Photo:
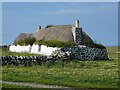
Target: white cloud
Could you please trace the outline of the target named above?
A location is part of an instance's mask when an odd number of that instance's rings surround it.
[[[76,14],[80,12],[79,10],[66,9],[61,9],[59,10],[55,10],[57,11],[48,12],[51,14],[74,14],[72,13]]]

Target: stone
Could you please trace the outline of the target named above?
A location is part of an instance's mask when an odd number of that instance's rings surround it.
[[[107,51],[106,49],[90,48],[92,47],[82,46],[76,46],[74,47],[69,47],[71,48],[67,47],[61,48],[60,50],[54,51],[54,53],[52,54],[59,56],[59,59],[61,56],[61,58],[65,56],[66,54],[69,58],[73,59],[86,60],[104,59],[106,60],[107,58],[108,60]]]

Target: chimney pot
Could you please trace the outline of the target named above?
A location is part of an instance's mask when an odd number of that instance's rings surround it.
[[[41,26],[38,26],[38,30],[42,29],[41,28]]]
[[[79,27],[79,20],[76,20],[76,27]]]

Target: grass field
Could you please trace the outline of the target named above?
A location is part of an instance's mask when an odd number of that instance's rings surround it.
[[[118,80],[119,82],[118,73],[118,48],[116,47],[107,47],[108,53],[110,55],[108,56],[112,58],[111,62],[110,60],[104,61],[106,60],[98,61],[80,61],[76,60],[70,61],[65,64],[64,64],[61,62],[58,63],[50,66],[49,67],[46,65],[42,66],[38,65],[34,65],[30,67],[18,66],[19,67],[13,66],[3,66],[2,77],[3,80],[10,81],[25,82],[40,83],[58,85],[73,87],[88,88],[118,88]],[[4,52],[3,55],[8,55],[5,53],[9,53],[6,51],[2,51]],[[6,87],[10,87],[5,85],[4,85]],[[15,55],[17,54],[12,53]]]

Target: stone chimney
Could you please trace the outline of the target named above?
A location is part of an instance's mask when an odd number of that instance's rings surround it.
[[[76,20],[76,26],[78,29],[79,25],[79,20]]]

